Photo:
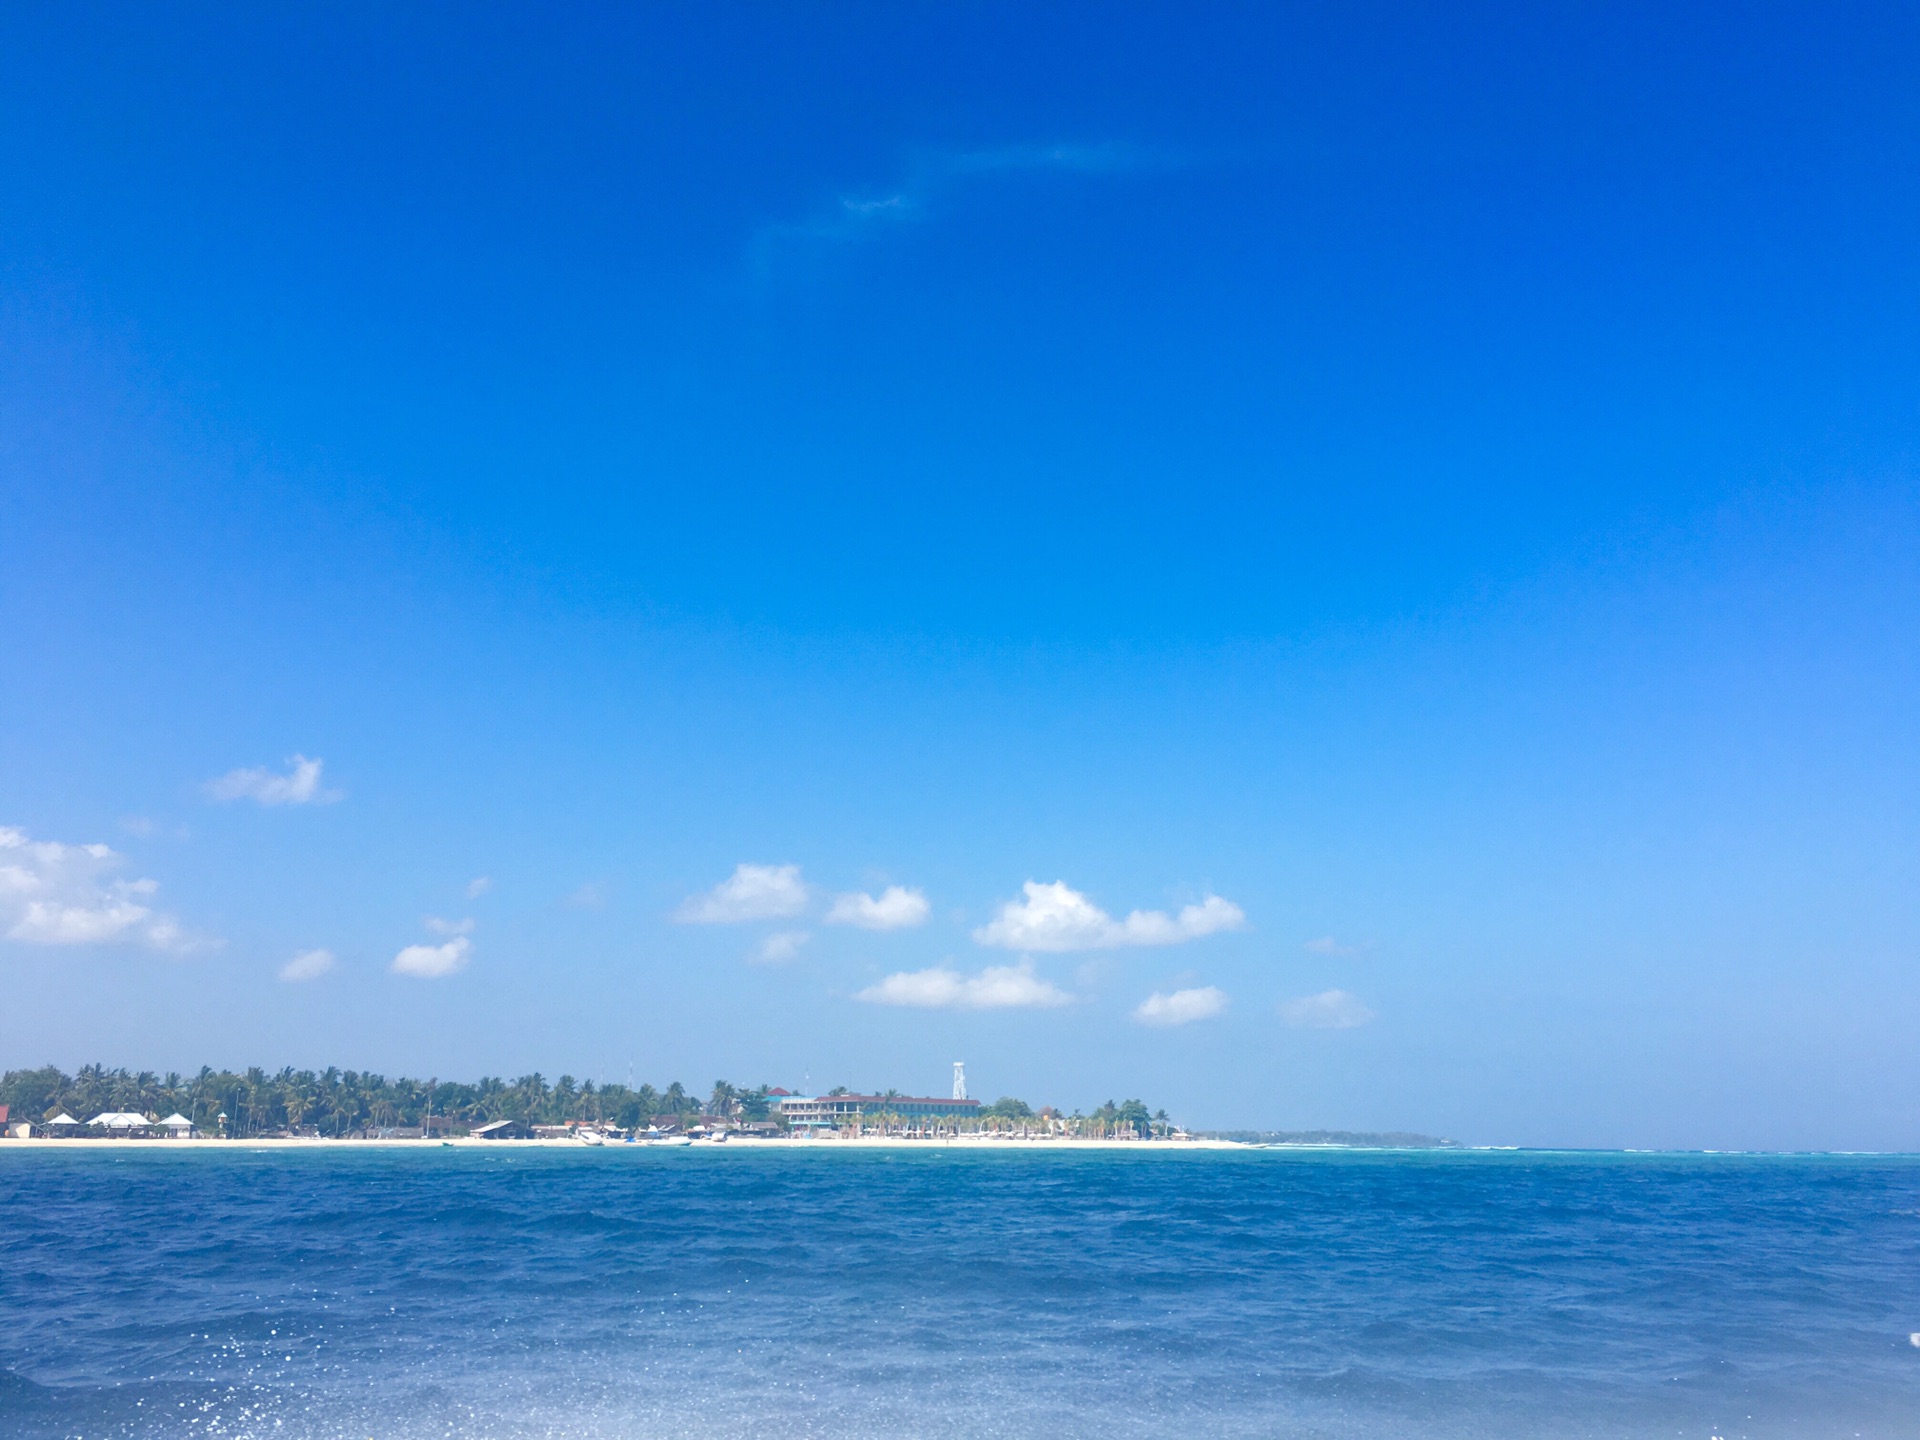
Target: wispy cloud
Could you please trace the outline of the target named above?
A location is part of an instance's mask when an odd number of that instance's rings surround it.
[[[1306,941],[1303,947],[1307,952],[1325,956],[1350,956],[1357,953],[1357,947],[1340,943],[1332,935]]]
[[[764,865],[740,863],[731,876],[711,890],[688,898],[677,908],[672,917],[678,923],[705,924],[730,924],[789,917],[804,912],[811,896],[797,865]]]
[[[308,982],[319,978],[330,972],[335,967],[335,958],[331,952],[322,947],[301,952],[290,959],[278,972],[281,981],[291,983]]]
[[[30,944],[57,946],[136,944],[163,951],[182,952],[218,944],[212,938],[190,935],[176,918],[154,908],[159,883],[149,878],[123,879],[117,873],[125,859],[104,844],[73,844],[33,840],[21,829],[0,826],[0,923],[8,939]]]
[[[1227,995],[1214,986],[1176,990],[1170,993],[1153,993],[1134,1010],[1135,1018],[1145,1024],[1164,1027],[1178,1026],[1215,1017],[1223,1013],[1227,1005]]]
[[[323,760],[296,754],[288,759],[289,770],[283,774],[276,774],[263,767],[236,769],[206,784],[205,789],[213,800],[224,802],[248,798],[266,806],[333,803],[345,797],[342,791],[322,788]]]
[[[424,925],[430,932],[444,936],[455,936],[471,934],[476,926],[474,920],[469,917],[455,921],[433,916],[424,918]]]
[[[1287,1000],[1280,1005],[1280,1014],[1286,1023],[1297,1028],[1346,1029],[1359,1027],[1376,1018],[1375,1013],[1351,993],[1340,989],[1331,989],[1318,994]]]
[[[1032,961],[1025,959],[1013,966],[989,966],[971,977],[945,967],[892,974],[856,994],[856,999],[869,1003],[901,1007],[976,1010],[1059,1007],[1071,1003],[1071,996],[1036,974]]]
[[[132,815],[121,818],[120,827],[128,834],[141,839],[150,839],[158,836],[176,841],[187,839],[191,833],[188,826],[176,823],[166,826],[148,816]]]
[[[794,959],[811,937],[807,931],[781,931],[765,936],[750,957],[758,963],[773,964],[785,963]]]
[[[466,897],[470,899],[476,899],[488,893],[494,887],[494,882],[491,877],[482,875],[474,878],[468,882],[465,888]]]
[[[847,925],[874,930],[887,930],[917,926],[927,919],[930,909],[929,902],[922,891],[897,885],[887,887],[878,898],[860,891],[838,895],[824,917],[825,923]]]
[[[894,184],[839,193],[832,202],[804,220],[779,222],[762,228],[748,249],[754,269],[764,275],[782,250],[804,245],[853,241],[873,236],[904,223],[926,219],[958,186],[970,181],[1023,172],[1055,172],[1093,176],[1115,175],[1170,163],[1164,151],[1117,143],[1095,144],[1029,144],[924,153],[914,158]]]
[[[1133,911],[1120,921],[1063,882],[1043,883],[1028,881],[1023,886],[1024,898],[1004,904],[992,922],[972,932],[977,943],[1000,948],[1054,952],[1178,944],[1244,926],[1246,917],[1240,907],[1214,894],[1173,914],[1162,911]]]
[[[951,152],[933,157],[931,169],[951,175],[983,174],[999,172],[1052,170],[1094,175],[1110,175],[1167,167],[1175,158],[1167,149],[1111,142],[1093,143],[1024,144]]]

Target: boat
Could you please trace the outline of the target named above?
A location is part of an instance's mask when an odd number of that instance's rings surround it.
[[[605,1144],[605,1138],[599,1131],[583,1129],[576,1132],[576,1137],[581,1143],[591,1146],[601,1146]]]
[[[651,1146],[666,1147],[684,1147],[691,1146],[693,1142],[690,1138],[684,1135],[667,1134],[651,1138],[646,1143]]]

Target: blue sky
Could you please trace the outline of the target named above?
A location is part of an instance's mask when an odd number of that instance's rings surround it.
[[[1487,1143],[1920,1147],[1916,875],[1920,388],[1920,24],[1901,8],[1515,8],[605,7],[554,13],[426,7],[16,10],[0,20],[0,1045],[5,1064],[339,1064],[423,1074],[521,1073],[933,1089],[964,1058],[978,1091],[1074,1106],[1137,1093],[1194,1124],[1419,1129]]]

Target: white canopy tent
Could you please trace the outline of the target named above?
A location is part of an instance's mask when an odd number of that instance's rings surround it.
[[[64,1111],[46,1123],[49,1127],[76,1126],[82,1123]]]
[[[158,1127],[167,1130],[172,1138],[179,1138],[190,1133],[193,1128],[193,1122],[177,1112],[175,1112],[157,1123]]]
[[[103,1112],[88,1122],[89,1126],[115,1130],[127,1131],[146,1128],[152,1123],[143,1115],[136,1112]]]

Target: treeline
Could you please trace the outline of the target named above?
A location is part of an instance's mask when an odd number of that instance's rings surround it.
[[[68,1075],[52,1065],[0,1074],[0,1103],[9,1106],[12,1119],[44,1123],[64,1111],[83,1123],[104,1111],[135,1111],[157,1119],[178,1111],[202,1131],[244,1138],[296,1131],[340,1137],[388,1128],[424,1126],[429,1114],[466,1128],[508,1119],[532,1125],[605,1122],[629,1131],[669,1120],[684,1127],[700,1116],[740,1123],[784,1122],[768,1086],[744,1087],[721,1080],[702,1097],[676,1081],[662,1089],[580,1081],[567,1074],[550,1083],[537,1072],[509,1080],[486,1076],[476,1082],[424,1080],[345,1070],[216,1071],[208,1067],[191,1076],[111,1069],[95,1064]],[[1004,1096],[960,1123],[959,1129],[1035,1130],[1091,1138],[1166,1136],[1173,1128],[1166,1111],[1151,1112],[1141,1100],[1109,1101],[1087,1114],[1034,1109],[1022,1100]],[[886,1131],[911,1125],[883,1107],[863,1120],[863,1128]]]
[[[13,1118],[43,1122],[64,1111],[84,1122],[102,1111],[135,1111],[158,1118],[177,1111],[209,1134],[218,1130],[223,1113],[229,1135],[252,1136],[311,1128],[324,1135],[346,1135],[371,1129],[421,1126],[429,1113],[469,1126],[505,1119],[537,1124],[605,1121],[631,1130],[663,1118],[684,1121],[703,1114],[750,1122],[779,1119],[765,1085],[748,1089],[719,1080],[705,1096],[696,1096],[677,1081],[662,1089],[580,1081],[567,1074],[550,1083],[538,1072],[511,1079],[487,1076],[474,1083],[398,1078],[340,1069],[230,1072],[203,1068],[193,1076],[88,1066],[70,1076],[53,1066],[0,1074],[0,1104],[9,1105]]]
[[[1144,1137],[1168,1137],[1175,1128],[1166,1110],[1150,1111],[1140,1099],[1110,1100],[1087,1114],[1076,1109],[1070,1116],[1048,1106],[1037,1111],[1019,1098],[1004,1097],[984,1106],[958,1127],[1008,1131],[1036,1130],[1085,1138]],[[865,1127],[887,1129],[900,1122],[883,1106],[866,1118]],[[877,1095],[882,1102],[899,1095],[890,1089]],[[830,1097],[850,1093],[845,1086],[827,1092]]]

